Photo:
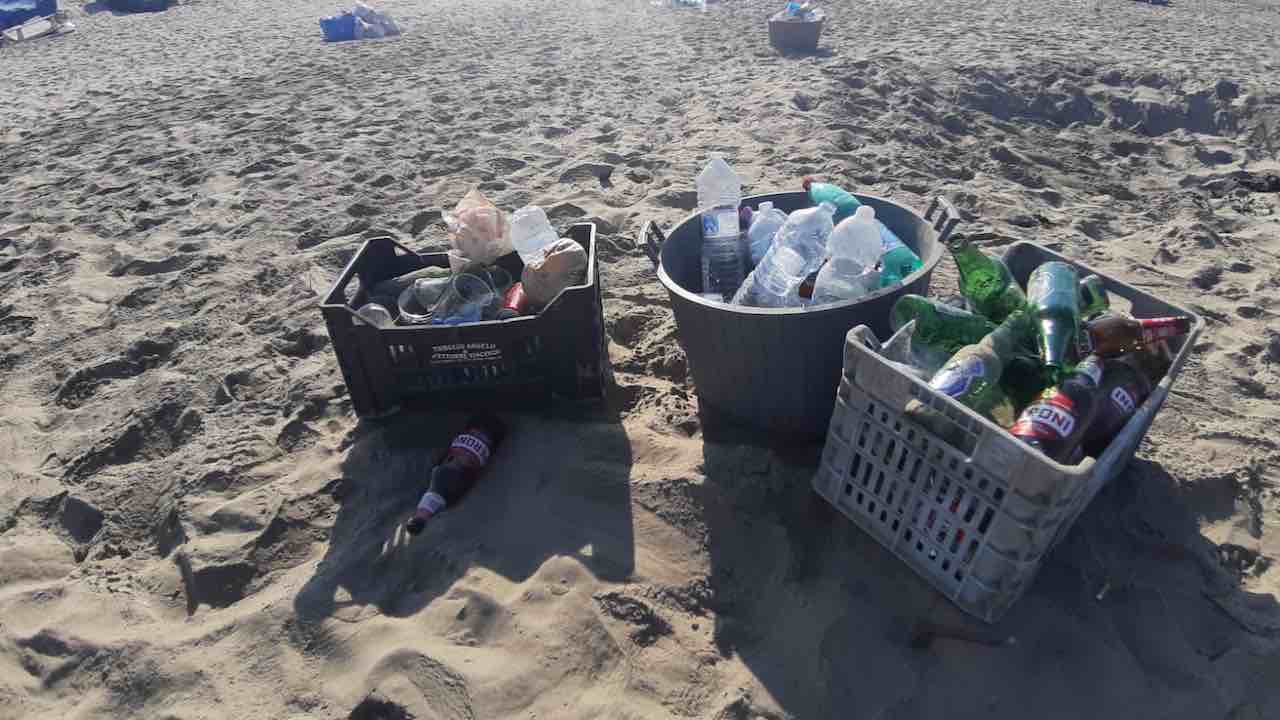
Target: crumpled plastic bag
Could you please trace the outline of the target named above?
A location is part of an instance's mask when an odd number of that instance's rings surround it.
[[[470,260],[485,264],[492,264],[499,258],[514,251],[509,235],[509,223],[506,214],[498,208],[477,189],[472,189],[457,205],[452,213],[446,213],[444,219],[449,228],[451,245],[462,255]]]
[[[357,1],[353,8],[352,13],[356,18],[356,39],[367,38],[378,38],[396,36],[402,34],[399,26],[390,16],[372,8],[363,2]]]
[[[588,260],[586,251],[576,242],[567,238],[561,239],[545,247],[541,258],[525,266],[522,277],[524,290],[530,302],[537,307],[542,307],[551,302],[564,288],[583,282],[586,276]]]

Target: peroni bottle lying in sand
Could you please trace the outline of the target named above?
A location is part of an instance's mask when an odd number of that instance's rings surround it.
[[[492,415],[477,415],[468,421],[463,432],[454,438],[446,455],[432,470],[429,488],[420,500],[414,517],[408,521],[406,528],[409,533],[415,535],[419,534],[431,518],[457,502],[474,484],[505,435],[505,426],[500,419]]]

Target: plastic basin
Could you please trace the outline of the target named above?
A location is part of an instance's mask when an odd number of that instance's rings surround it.
[[[820,437],[827,429],[842,368],[845,336],[855,326],[866,325],[885,338],[889,335],[888,314],[897,298],[908,293],[927,295],[933,270],[945,251],[944,241],[957,223],[957,214],[947,201],[936,198],[925,216],[881,197],[857,195],[860,201],[873,207],[879,218],[922,258],[923,267],[899,285],[854,300],[811,308],[748,308],[709,301],[701,297],[701,225],[698,213],[691,214],[664,238],[651,222],[644,230],[650,255],[655,262],[659,280],[667,289],[702,411],[757,429]],[[786,212],[813,206],[805,192],[749,196],[742,203],[754,208],[767,199]]]

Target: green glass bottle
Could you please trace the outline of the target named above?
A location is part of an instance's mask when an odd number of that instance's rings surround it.
[[[1012,314],[998,327],[979,342],[961,349],[936,373],[930,383],[932,389],[949,396],[980,413],[1001,423],[1015,414],[1012,402],[999,384],[1006,365],[1013,359],[1032,331],[1031,316],[1024,311],[1017,311]]]
[[[961,239],[949,244],[949,249],[959,269],[961,292],[977,311],[995,323],[1001,323],[1011,314],[1026,307],[1026,297],[1006,265],[1001,260],[986,254],[966,239]]]
[[[890,315],[890,325],[895,332],[911,321],[916,321],[913,340],[949,357],[965,347],[976,343],[996,329],[997,325],[979,315],[944,304],[939,301],[913,294],[906,294],[895,302]]]
[[[1078,288],[1080,319],[1086,321],[1110,310],[1109,296],[1106,290],[1103,279],[1094,273],[1083,278],[1079,282]]]
[[[1036,320],[1038,336],[1038,349],[1042,363],[1059,379],[1063,376],[1069,352],[1073,350],[1072,345],[1076,343],[1080,325],[1079,299],[1077,274],[1073,266],[1061,261],[1052,261],[1040,265],[1029,277],[1027,291],[1027,301]]]

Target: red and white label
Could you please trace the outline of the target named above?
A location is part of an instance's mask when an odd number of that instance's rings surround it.
[[[1059,392],[1045,397],[1039,402],[1033,404],[1024,410],[1018,421],[1010,428],[1010,432],[1016,436],[1033,437],[1051,437],[1055,435],[1064,439],[1070,436],[1075,427],[1076,421],[1073,404],[1069,398]]]
[[[1189,322],[1184,318],[1173,317],[1169,318],[1146,319],[1140,320],[1144,344],[1153,344],[1160,341],[1180,336],[1189,332]]]
[[[461,451],[462,455],[472,461],[473,467],[483,467],[488,463],[491,451],[488,444],[482,436],[469,433],[464,433],[457,436],[451,444],[451,451]]]

